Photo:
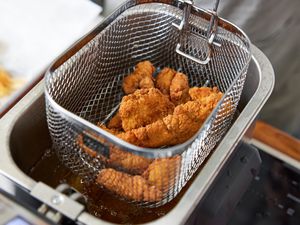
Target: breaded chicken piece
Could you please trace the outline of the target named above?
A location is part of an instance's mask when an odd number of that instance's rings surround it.
[[[130,74],[124,78],[123,83],[123,89],[125,93],[126,94],[130,94],[136,91],[137,89],[148,88],[154,87],[154,83],[152,75],[155,70],[155,68],[151,63],[150,61],[142,61],[136,65],[135,70]]]
[[[104,125],[99,123],[98,125],[97,123],[97,126],[106,131],[114,135],[116,135],[124,131],[119,129],[113,128],[109,128]]]
[[[186,75],[182,73],[176,73],[171,83],[170,88],[170,98],[172,102],[176,105],[182,104],[185,103],[190,100],[189,92],[189,88],[188,79]]]
[[[209,88],[211,87],[194,87],[189,89],[189,94],[192,100],[196,100],[199,101],[204,104],[211,104],[216,105],[223,95],[223,93],[219,91],[217,87]]]
[[[142,147],[146,147],[155,148],[167,145],[175,145],[183,142],[187,140],[193,136],[201,126],[203,122],[187,111],[183,112],[185,113],[173,115],[169,115],[166,117],[146,126],[126,132],[117,134],[118,137],[128,142]],[[189,102],[185,104],[193,103],[196,109],[200,109],[201,104],[194,102]]]
[[[162,193],[159,189],[154,186],[152,186],[141,176],[137,175],[133,176],[110,168],[106,169],[102,169],[99,173],[97,177],[97,183],[103,186],[109,190],[125,198],[136,201],[146,201],[151,202],[160,201],[162,198]]]
[[[145,147],[155,148],[167,145],[173,145],[181,143],[189,139],[201,126],[203,121],[195,119],[193,115],[188,112],[181,113],[183,114],[170,115],[153,123],[143,127],[126,132],[117,134],[118,137],[130,143],[138,146]],[[195,102],[197,108],[201,107],[201,104]],[[185,103],[187,104],[191,102]]]
[[[115,129],[121,131],[122,131],[122,122],[121,118],[119,114],[119,112],[117,112],[111,119],[108,123],[107,128],[111,129]]]
[[[93,148],[93,145],[89,146],[88,147],[88,143],[84,142],[83,136],[79,135],[77,138],[77,143],[81,149],[92,157],[100,157],[100,159],[108,165],[112,166],[117,167],[124,170],[134,174],[142,174],[147,168],[152,161],[151,159],[148,159],[141,156],[136,155],[132,153],[124,151],[114,146],[107,147],[109,148],[109,152],[107,152],[107,157],[103,155],[99,155]],[[104,144],[105,142],[104,138],[96,137],[95,135],[95,139]],[[110,129],[108,129],[108,132],[113,131]],[[105,128],[104,124],[101,128]],[[116,135],[118,133],[112,133]]]
[[[185,74],[177,72],[174,70],[170,68],[166,67],[158,74],[156,81],[156,87],[164,94],[169,96],[171,101],[176,105],[182,104],[190,100],[189,93],[188,94],[189,89],[188,78]]]
[[[166,143],[169,143],[173,136],[172,134],[167,128],[162,119],[160,119],[153,123],[146,126],[147,127],[142,127],[129,131],[121,133],[117,135],[116,136],[123,140],[135,145],[142,147],[158,148],[159,147],[166,145]]]
[[[171,83],[176,73],[176,71],[170,68],[166,67],[164,69],[160,71],[156,78],[156,88],[158,88],[162,93],[166,95],[170,95],[170,89]]]
[[[154,122],[157,120],[162,118],[172,113],[175,107],[173,103],[169,100],[167,96],[163,95],[158,89],[154,88],[148,89],[141,89],[134,92],[134,93],[127,96],[124,96],[121,102],[119,112],[122,123],[122,126],[125,132],[134,129],[145,126]]]
[[[171,187],[172,189],[175,183],[175,179],[178,177],[180,170],[181,162],[181,158],[179,155],[171,158],[163,158],[154,160],[149,166],[142,176],[149,182],[149,184],[153,185],[156,187],[160,190],[165,194]]]
[[[150,147],[154,148],[163,146],[167,145],[174,145],[182,143],[186,141],[194,135],[200,128],[205,120],[213,110],[216,105],[221,98],[223,94],[213,89],[210,90],[208,95],[204,96],[200,99],[197,99],[180,105],[175,108],[173,114],[167,116],[162,119],[160,119],[153,123],[146,126],[123,133],[117,134],[118,137],[132,144],[144,147]]]
[[[136,155],[132,153],[124,151],[116,147],[111,146],[113,147],[110,147],[110,156],[108,160],[108,165],[109,165],[120,168],[129,172],[133,174],[142,174],[147,168],[152,161],[153,160],[140,156]]]

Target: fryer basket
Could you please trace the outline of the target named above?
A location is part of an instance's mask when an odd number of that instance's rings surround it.
[[[187,182],[218,142],[229,127],[239,101],[251,56],[249,39],[239,28],[219,18],[217,32],[215,40],[221,46],[212,46],[213,53],[211,60],[206,64],[199,64],[176,53],[175,49],[179,39],[179,32],[172,24],[178,24],[183,16],[183,6],[181,1],[137,1],[129,0],[96,29],[86,36],[53,64],[46,74],[46,104],[47,120],[53,144],[55,150],[61,161],[75,173],[79,174],[86,182],[95,182],[100,171],[106,168],[112,168],[135,179],[145,180],[160,193],[151,198],[148,189],[144,188],[138,197],[128,191],[138,192],[140,187],[125,180],[133,186],[119,188],[117,194],[128,201],[149,207],[159,206],[173,199]],[[208,79],[210,87],[216,86],[225,94],[220,102],[194,137],[182,144],[160,149],[141,148],[122,141],[111,134],[97,127],[97,123],[102,122],[120,102],[123,96],[122,83],[124,76],[132,72],[136,64],[144,60],[149,60],[157,67],[162,68],[166,66],[179,70],[188,75],[190,86],[203,86]],[[212,14],[202,9],[193,6],[189,20],[190,32],[184,37],[182,50],[197,58],[203,59],[207,57],[208,48],[206,40],[198,36],[206,36]],[[129,169],[111,162],[113,149],[148,160],[151,169],[142,172]],[[86,149],[91,149],[98,153],[96,157],[87,153]],[[107,179],[108,183],[117,182],[115,186],[120,186],[121,182]]]

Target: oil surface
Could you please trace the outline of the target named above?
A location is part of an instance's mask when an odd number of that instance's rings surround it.
[[[86,185],[81,179],[81,178],[75,175],[68,169],[58,162],[59,160],[54,152],[50,150],[47,150],[43,156],[30,171],[28,175],[37,181],[41,181],[54,188],[61,183],[66,183],[73,187],[86,196],[88,200],[86,206],[86,210],[93,215],[104,220],[114,223],[127,224],[138,224],[152,221],[161,217],[168,213],[173,208],[174,208],[192,182],[194,176],[174,199],[165,205],[155,208],[144,208],[127,202],[120,199],[114,195],[96,185]]]

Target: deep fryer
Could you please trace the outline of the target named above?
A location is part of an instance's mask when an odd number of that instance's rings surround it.
[[[110,16],[89,35],[84,38],[70,50],[54,62],[46,74],[46,102],[47,120],[55,151],[64,164],[88,182],[94,182],[97,176],[103,168],[115,168],[113,164],[107,162],[115,148],[142,157],[156,160],[161,158],[170,159],[160,168],[167,167],[166,171],[157,183],[163,183],[161,189],[163,196],[152,201],[147,199],[128,199],[146,206],[158,206],[172,200],[180,191],[202,163],[224,134],[229,127],[239,101],[251,56],[249,39],[239,28],[218,17],[215,11],[208,12],[195,6],[189,1],[126,1],[116,12]],[[211,87],[217,87],[225,94],[199,131],[194,137],[182,144],[155,150],[134,146],[119,139],[99,128],[97,124],[105,119],[115,108],[120,102],[123,95],[122,88],[122,80],[134,67],[139,61],[149,60],[157,67],[162,68],[166,66],[179,70],[187,74],[191,86],[203,86],[208,79]],[[98,151],[98,156],[94,157],[84,151],[82,145],[92,146],[93,150]],[[119,165],[118,171],[126,171],[129,176],[138,175]],[[80,138],[84,144],[78,144]],[[132,189],[140,187],[132,186]]]
[[[53,188],[49,188],[51,181],[44,181],[46,185],[33,178],[28,175],[30,170],[41,158],[41,156],[45,154],[45,150],[51,146],[51,140],[46,126],[44,98],[43,91],[43,82],[41,82],[0,121],[0,130],[4,135],[0,137],[0,142],[4,146],[1,150],[2,157],[0,170],[3,175],[13,181],[15,188],[15,196],[21,198],[25,202],[30,202],[31,207],[43,208],[45,205],[49,207],[46,215],[54,220],[58,218],[53,216],[57,213],[61,216],[71,219],[74,223],[93,224],[110,224],[89,214],[81,207],[82,203],[78,204],[73,200]],[[242,137],[247,141],[250,132],[249,128],[255,117],[263,105],[270,94],[272,89],[274,80],[272,67],[264,55],[256,48],[252,46],[253,55],[244,89],[239,106],[240,114],[230,128],[224,138],[209,157],[203,168],[202,167],[189,188],[184,194],[173,210],[156,221],[150,222],[153,224],[184,224],[211,187],[213,182],[235,150]],[[33,201],[24,198],[24,194],[18,195],[25,192]],[[249,131],[248,135],[245,131]],[[44,203],[42,207],[39,206]]]

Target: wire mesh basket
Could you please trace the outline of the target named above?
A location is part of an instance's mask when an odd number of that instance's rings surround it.
[[[46,102],[47,120],[54,148],[61,161],[75,173],[79,175],[87,182],[97,182],[113,193],[128,201],[149,207],[160,206],[173,199],[180,191],[225,133],[230,124],[241,94],[251,56],[249,39],[240,29],[221,18],[217,18],[215,28],[216,33],[209,43],[205,37],[209,36],[211,20],[216,14],[193,6],[189,6],[190,14],[188,19],[189,29],[182,34],[174,24],[179,24],[185,16],[186,5],[184,1],[139,1],[129,0],[90,33],[64,54],[51,66],[46,75]],[[132,72],[136,64],[144,60],[149,60],[157,67],[162,68],[166,66],[180,70],[187,75],[191,86],[203,86],[208,79],[209,85],[217,88],[224,93],[223,97],[197,133],[185,143],[174,146],[156,149],[139,147],[126,142],[98,127],[97,124],[105,119],[119,104],[124,94],[122,90],[123,77]],[[191,57],[186,57],[182,54],[178,54],[178,42],[181,51]],[[196,61],[190,58],[199,59],[202,63]]]

